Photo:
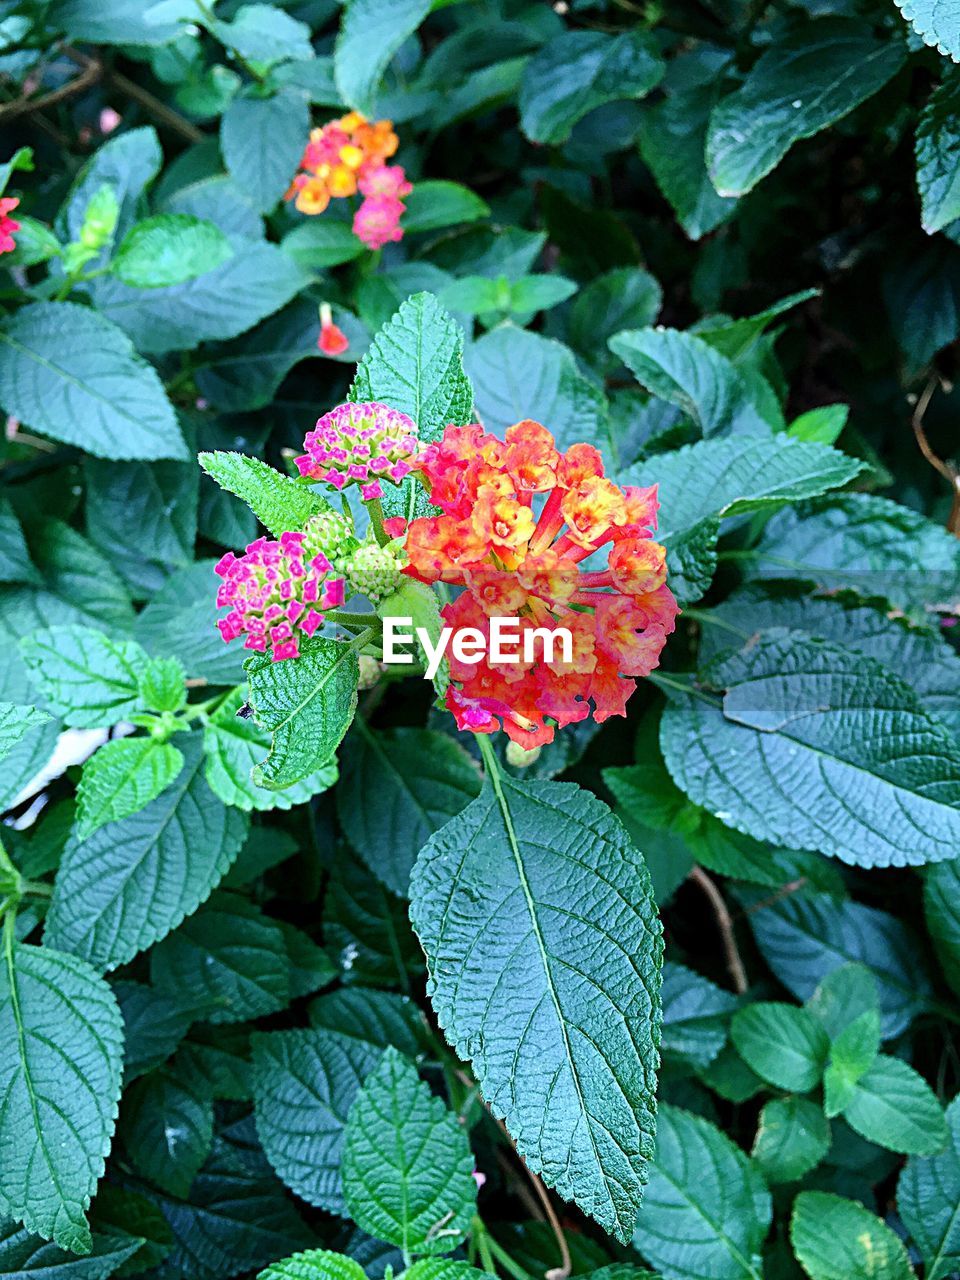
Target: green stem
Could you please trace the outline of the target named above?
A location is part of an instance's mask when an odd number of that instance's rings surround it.
[[[231,688],[225,692],[217,695],[203,702],[185,707],[180,714],[181,718],[188,722],[207,715],[214,711],[233,694],[235,689]]]
[[[370,640],[374,634],[374,628],[368,628],[368,629],[352,639],[349,643],[348,648],[360,652]]]
[[[21,887],[23,893],[41,897],[50,897],[53,891],[51,886],[39,881],[23,880]]]
[[[713,697],[691,684],[678,680],[673,679],[665,674],[657,672],[651,672],[647,678],[660,688],[676,690],[685,694],[696,697],[714,707],[720,707],[721,703],[719,699]]]
[[[683,612],[684,617],[707,625],[711,625],[735,634],[744,639],[749,638],[750,633],[724,619],[717,617],[712,611],[689,607],[684,607]]]
[[[491,1275],[496,1276],[496,1267],[491,1253],[489,1239],[484,1225],[479,1216],[475,1216],[472,1225],[472,1234],[471,1239],[475,1241],[484,1270]]]
[[[380,547],[387,545],[390,539],[384,528],[384,522],[385,518],[380,498],[374,498],[364,502],[370,517],[371,524],[377,542]]]
[[[382,625],[382,620],[374,613],[361,613],[338,610],[325,612],[325,620],[340,625],[367,628],[374,628]]]
[[[515,1280],[532,1280],[530,1273],[520,1266],[491,1235],[486,1234],[486,1239],[489,1251],[504,1270]]]
[[[486,771],[490,776],[495,786],[499,791],[500,766],[489,734],[474,734]]]

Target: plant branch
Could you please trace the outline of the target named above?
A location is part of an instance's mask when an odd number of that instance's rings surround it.
[[[99,79],[103,72],[102,65],[94,59],[83,58],[81,73],[72,80],[54,90],[35,98],[23,96],[11,102],[0,105],[0,122],[6,122],[19,115],[30,113],[55,105],[81,92]]]
[[[960,473],[954,465],[941,459],[934,451],[928,441],[923,423],[926,412],[935,391],[941,384],[939,375],[933,373],[917,400],[911,419],[911,425],[920,451],[925,460],[950,484],[952,491],[952,504],[947,526],[949,532],[960,539]]]
[[[747,976],[737,946],[732,918],[726,903],[718,887],[711,877],[700,866],[695,865],[687,877],[700,887],[710,902],[722,940],[728,969],[735,990],[738,995],[745,994],[749,986]]]

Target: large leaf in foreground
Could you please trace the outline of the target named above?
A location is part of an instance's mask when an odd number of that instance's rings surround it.
[[[17,944],[8,934],[0,972],[0,1186],[0,1209],[37,1233],[74,1252],[89,1253],[93,1244],[85,1215],[108,1153],[116,1118],[122,1067],[123,1026],[119,1008],[107,984],[81,960],[51,949]]]
[[[660,1014],[661,935],[646,868],[619,821],[598,800],[569,783],[521,783],[499,774],[487,778],[481,796],[426,843],[411,879],[411,917],[427,956],[430,996],[443,1030],[462,1058],[469,1059],[493,1114],[503,1118],[529,1166],[563,1197],[572,1200],[624,1242],[632,1232],[653,1145]]]
[[[668,548],[671,588],[681,601],[697,599],[707,589],[716,567],[716,543],[722,519],[816,496],[850,481],[864,465],[823,444],[798,441],[780,434],[704,440],[655,459],[625,476],[626,483],[657,483],[661,507],[658,539]]]
[[[257,786],[282,788],[302,780],[328,763],[348,728],[356,707],[359,672],[356,649],[336,641],[318,638],[304,645],[297,660],[274,662],[269,654],[256,654],[247,661],[249,700],[259,725],[273,734],[269,755],[253,769],[252,778]]]
[[[413,1064],[391,1046],[363,1085],[351,1107],[346,1128],[342,1172],[345,1199],[354,1222],[370,1235],[400,1247],[404,1255],[449,1253],[464,1240],[475,1208],[477,1188],[473,1177],[474,1159],[466,1132],[455,1115],[421,1081]]]
[[[86,307],[64,302],[37,302],[22,309],[0,329],[0,405],[34,429],[57,440],[76,445],[97,456],[115,459],[185,458],[187,454],[176,417],[156,371],[135,353],[130,339],[107,318]]]
[[[916,865],[955,857],[960,837],[960,751],[941,723],[926,713],[908,685],[872,659],[793,632],[771,631],[739,652],[710,664],[704,678],[708,686],[725,692],[720,696],[695,690],[667,707],[661,726],[661,742],[670,773],[691,799],[747,835],[791,847],[818,850],[862,867]]]
[[[876,38],[867,25],[844,18],[828,18],[801,24],[776,41],[752,69],[743,87],[720,102],[712,114],[706,149],[708,170],[718,192],[725,196],[744,194],[776,166],[795,141],[813,136],[879,90],[899,70],[907,53],[902,41]]]
[[[760,1251],[769,1226],[772,1211],[770,1197],[758,1168],[727,1136],[707,1120],[672,1106],[660,1105],[656,1151],[650,1173],[650,1179],[633,1238],[634,1246],[656,1267],[673,1280],[760,1280],[763,1274]]]
[[[956,62],[960,61],[960,13],[955,5],[946,0],[896,0],[902,13],[927,45],[934,46],[942,53]]]
[[[199,735],[179,738],[186,762],[175,782],[140,812],[100,828],[86,841],[73,836],[64,851],[46,927],[45,942],[76,953],[103,970],[117,967],[168,933],[205,900],[230,867],[248,831],[247,815],[226,807],[213,795],[202,775],[202,752]]]

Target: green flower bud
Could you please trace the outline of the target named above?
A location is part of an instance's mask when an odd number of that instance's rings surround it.
[[[344,515],[332,510],[312,517],[308,520],[304,530],[307,537],[307,546],[312,556],[319,552],[326,556],[335,572],[341,575],[345,575],[347,559],[357,550],[360,545],[354,533],[352,522]]]
[[[389,546],[381,547],[375,543],[364,543],[355,550],[346,561],[345,569],[348,585],[354,592],[363,594],[375,602],[396,591],[402,582],[401,567],[395,553]]]

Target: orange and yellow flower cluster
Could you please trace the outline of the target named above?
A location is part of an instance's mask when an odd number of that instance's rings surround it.
[[[560,453],[549,430],[528,419],[509,428],[503,442],[476,425],[447,427],[440,442],[427,446],[414,461],[442,515],[415,519],[406,531],[407,573],[423,581],[456,584],[465,588],[441,613],[451,629],[474,628],[487,638],[486,656],[474,665],[451,659],[447,704],[461,729],[490,734],[502,726],[513,740],[528,749],[552,741],[556,729],[590,716],[599,721],[622,714],[639,678],[654,670],[679,608],[666,583],[665,550],[652,537],[658,505],[655,488],[620,488],[605,475],[601,454],[592,446],[581,442]],[[489,656],[490,617],[517,617],[521,634],[534,629],[533,660],[496,664]],[[544,634],[562,628],[573,637],[568,653],[544,645]],[[580,566],[604,547],[608,551],[604,567]]]
[[[378,249],[390,241],[399,241],[403,235],[398,222],[406,207],[401,199],[412,190],[402,167],[389,165],[385,162],[396,153],[398,140],[390,120],[371,122],[357,112],[353,112],[312,131],[297,174],[287,194],[300,212],[311,215],[323,213],[332,198],[345,198],[360,194],[364,197],[354,217],[353,230],[360,240],[371,249]]]

